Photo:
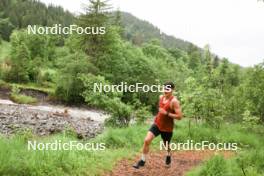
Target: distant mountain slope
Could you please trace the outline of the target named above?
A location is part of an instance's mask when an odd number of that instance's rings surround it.
[[[176,48],[181,49],[187,51],[188,48],[191,43],[187,41],[185,41],[181,39],[175,38],[174,36],[170,36],[166,34],[162,33],[161,35],[160,30],[160,29],[148,22],[140,19],[136,17],[129,13],[123,12],[122,13],[122,23],[125,28],[125,38],[126,38],[136,44],[140,44],[150,40],[154,38],[160,39],[161,42],[164,47],[169,48]]]
[[[66,11],[60,6],[54,6],[50,5],[48,6],[41,2],[37,0],[0,0],[0,34],[4,40],[8,40],[11,33],[13,29],[18,28],[18,29],[27,27],[27,25],[34,24],[46,26],[50,26],[54,24],[62,24],[63,26],[67,26],[74,23],[74,15],[68,11]],[[121,22],[125,28],[125,32],[124,36],[127,40],[131,41],[135,44],[139,45],[152,39],[155,38],[159,39],[164,47],[169,48],[177,48],[182,50],[187,51],[190,42],[182,40],[166,34],[160,34],[160,30],[152,24],[146,21],[140,19],[136,17],[129,13],[123,12],[121,14]]]
[[[61,6],[55,6],[51,5],[47,6],[43,3],[36,0],[0,0],[0,34],[4,40],[8,40],[11,33],[14,29],[18,28],[18,29],[27,27],[29,25],[37,25],[50,26],[54,24],[62,24],[63,26],[67,26],[73,23],[74,17],[69,11],[65,11]]]

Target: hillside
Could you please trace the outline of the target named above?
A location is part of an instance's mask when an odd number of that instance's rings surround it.
[[[73,23],[74,17],[69,11],[65,11],[61,6],[55,6],[51,5],[47,6],[45,4],[35,0],[0,0],[0,35],[3,39],[8,40],[13,30],[18,28],[19,29],[27,27],[29,25],[37,25],[50,26],[54,24],[61,24],[67,26]]]
[[[74,15],[68,11],[64,10],[62,7],[58,6],[51,5],[47,6],[43,3],[38,1],[32,0],[0,0],[0,34],[3,39],[8,40],[12,32],[16,28],[24,28],[31,24],[31,25],[36,24],[46,26],[50,26],[54,24],[61,24],[67,26],[74,23]],[[187,51],[190,42],[179,39],[160,32],[159,28],[148,22],[140,19],[127,12],[122,12],[121,15],[122,16],[121,20],[125,30],[124,35],[125,39],[130,41],[137,45],[147,42],[154,38],[159,39],[165,48],[177,48],[182,50]],[[34,13],[37,11],[39,13]]]
[[[159,28],[148,22],[140,19],[136,17],[129,13],[123,12],[122,13],[122,23],[125,29],[125,38],[130,41],[131,41],[136,44],[141,44],[145,42],[147,42],[154,38],[156,38],[160,40],[162,44],[165,48],[176,48],[181,49],[185,51],[187,51],[189,46],[191,43],[187,41],[182,40],[166,34],[165,33],[161,33]]]

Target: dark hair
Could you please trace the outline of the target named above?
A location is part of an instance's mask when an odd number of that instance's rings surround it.
[[[164,86],[168,88],[174,89],[175,87],[174,83],[172,82],[168,82],[164,83]]]

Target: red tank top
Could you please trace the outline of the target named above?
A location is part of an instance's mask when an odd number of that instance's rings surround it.
[[[174,121],[173,118],[170,117],[166,115],[164,115],[160,113],[159,112],[155,118],[155,123],[158,127],[160,131],[165,132],[172,132],[173,130],[174,125]],[[171,100],[175,97],[173,96],[172,95],[166,103],[163,103],[165,96],[162,96],[159,102],[159,108],[163,108],[166,111],[172,113],[170,112],[174,112],[174,110],[171,110],[170,106],[171,102]]]

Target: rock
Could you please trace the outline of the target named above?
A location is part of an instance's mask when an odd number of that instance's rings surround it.
[[[85,117],[81,114],[80,117],[74,116],[74,117],[70,114],[68,108],[63,112],[56,112],[54,113],[47,111],[30,108],[26,105],[8,104],[0,104],[0,133],[2,134],[9,135],[15,133],[16,131],[29,129],[34,133],[41,136],[56,133],[68,129],[68,127],[72,127],[75,131],[78,138],[91,138],[95,136],[103,131],[103,123],[98,121],[93,120],[91,117]]]

